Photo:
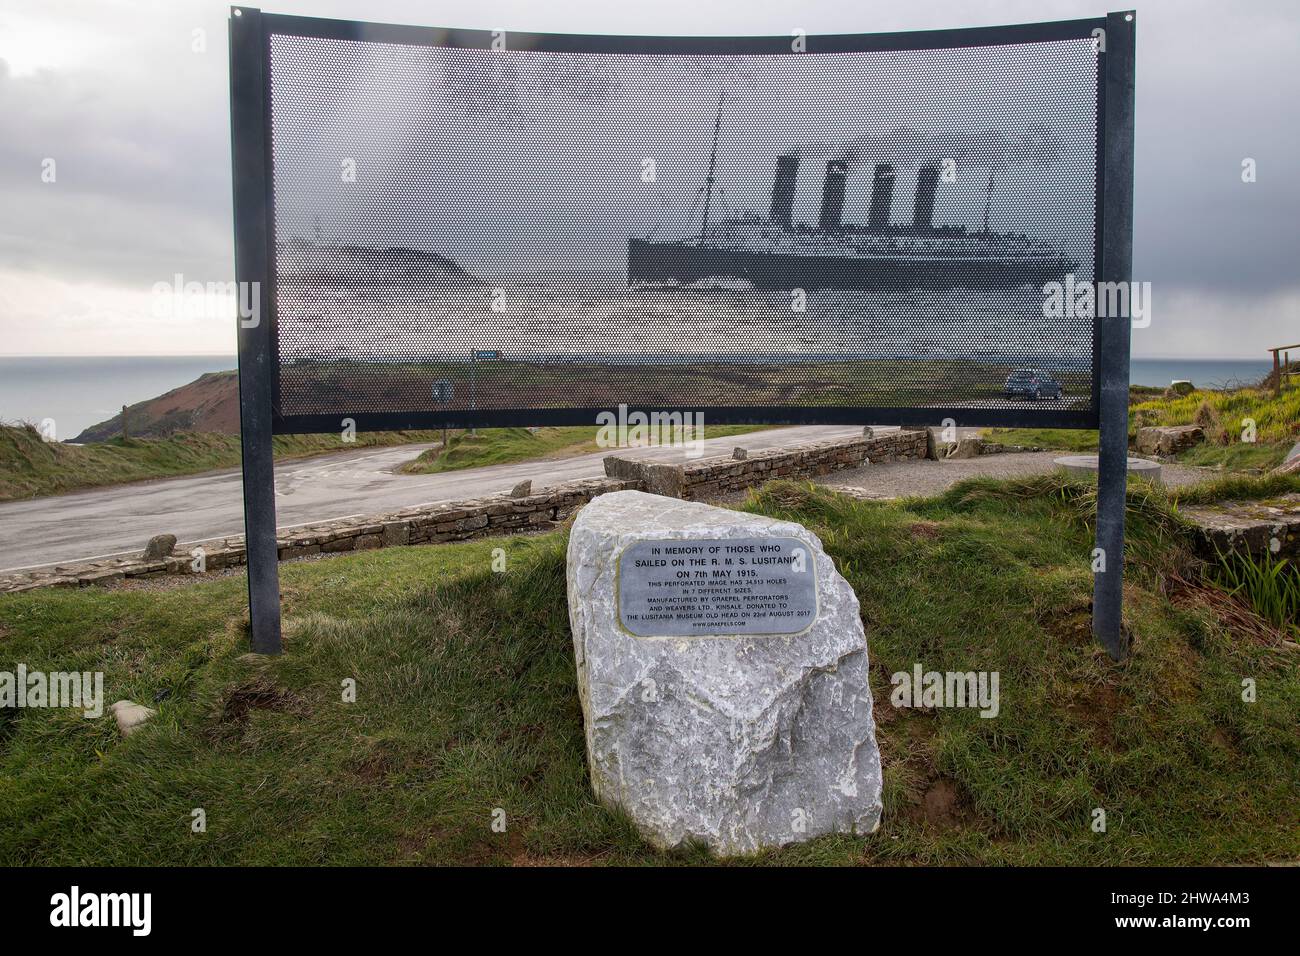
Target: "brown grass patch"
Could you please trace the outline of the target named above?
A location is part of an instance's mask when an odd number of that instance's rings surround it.
[[[1250,607],[1220,588],[1197,582],[1191,582],[1179,576],[1171,576],[1166,583],[1166,592],[1171,602],[1177,607],[1205,610],[1234,637],[1242,637],[1264,646],[1277,647],[1287,642],[1287,635],[1253,611]]]
[[[306,701],[286,689],[278,687],[265,677],[259,677],[251,681],[233,688],[223,697],[219,723],[242,723],[246,721],[250,712],[254,710],[264,710],[301,716],[307,713]]]

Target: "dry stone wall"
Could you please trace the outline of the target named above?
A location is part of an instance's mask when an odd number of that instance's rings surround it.
[[[927,439],[925,431],[900,431],[875,437],[807,443],[790,447],[749,451],[746,458],[737,459],[731,455],[702,459],[682,465],[649,463],[611,456],[605,459],[606,474],[612,477],[639,478],[647,492],[691,500],[700,500],[752,487],[772,479],[817,477],[839,470],[858,468],[865,464],[926,457]]]
[[[607,476],[558,484],[524,496],[499,495],[430,505],[383,514],[328,522],[280,532],[277,543],[280,560],[385,547],[452,542],[497,535],[546,530],[564,521],[583,505],[603,493],[636,489],[694,501],[751,487],[772,479],[812,477],[873,462],[926,457],[926,432],[898,432],[875,437],[810,443],[784,448],[753,451],[743,460],[729,456],[703,459],[683,465],[641,462],[612,456],[604,460]],[[155,560],[128,558],[76,562],[0,577],[0,594],[40,589],[114,585],[125,580],[213,572],[247,564],[243,535],[222,540],[180,545],[173,553]]]

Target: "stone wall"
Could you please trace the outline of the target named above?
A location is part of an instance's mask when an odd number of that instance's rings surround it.
[[[598,477],[559,484],[520,499],[503,495],[435,504],[378,515],[340,520],[281,531],[277,539],[279,560],[400,545],[440,543],[550,528],[568,518],[579,507],[602,493],[640,487],[638,482]],[[109,585],[128,579],[204,573],[247,564],[243,535],[221,540],[181,546],[176,553],[160,561],[148,562],[141,559],[118,559],[71,563],[0,578],[0,593],[25,591],[40,588]]]
[[[1179,510],[1182,516],[1196,526],[1200,534],[1201,550],[1204,557],[1212,561],[1219,555],[1235,551],[1248,553],[1259,559],[1271,554],[1274,559],[1300,560],[1300,493],[1287,493],[1272,499],[1246,502],[1228,501],[1206,505],[1184,506]]]
[[[927,434],[923,431],[901,431],[873,437],[808,443],[790,447],[752,451],[741,460],[730,456],[706,458],[684,464],[644,463],[611,455],[605,459],[607,476],[639,481],[648,492],[691,500],[705,499],[755,486],[769,480],[780,478],[808,478],[822,476],[838,470],[857,468],[865,464],[927,457]]]
[[[684,465],[640,462],[611,456],[605,459],[606,477],[560,483],[524,497],[501,495],[435,504],[383,514],[341,520],[281,531],[277,541],[280,560],[393,546],[443,543],[496,535],[546,530],[569,518],[581,505],[606,492],[633,489],[696,501],[747,488],[771,479],[813,477],[874,462],[926,457],[926,432],[896,432],[876,437],[809,443],[785,448],[755,451],[742,461],[729,457],[704,458]],[[212,572],[247,564],[243,535],[218,541],[181,545],[168,557],[155,561],[131,558],[78,562],[0,577],[0,594],[43,588],[111,585],[125,580]]]

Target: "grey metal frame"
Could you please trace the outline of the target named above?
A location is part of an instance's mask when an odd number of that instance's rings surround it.
[[[1123,559],[1127,480],[1131,318],[1100,316],[1096,323],[1098,342],[1094,380],[1099,381],[1099,454],[1096,541],[1098,570],[1094,573],[1093,634],[1115,661],[1126,657],[1129,645],[1122,623]],[[1108,14],[1106,22],[1102,99],[1103,149],[1097,282],[1131,282],[1132,271],[1135,53],[1136,15],[1131,11]]]
[[[269,124],[269,37],[273,33],[399,43],[482,48],[491,45],[492,33],[273,15],[248,7],[232,7],[230,23],[232,152],[237,282],[258,285],[259,322],[239,329],[240,402],[252,648],[261,654],[281,651],[272,437],[276,433],[336,431],[343,415],[283,416],[278,406],[278,354],[275,325],[272,165]],[[893,408],[709,408],[715,422],[827,423],[891,420],[906,424],[929,424],[951,416],[969,424],[1101,429],[1096,545],[1107,558],[1094,580],[1094,635],[1117,661],[1127,652],[1122,630],[1122,554],[1126,487],[1129,320],[1125,317],[1095,321],[1092,405],[1088,410]],[[809,37],[810,51],[849,52],[988,45],[1080,38],[1099,26],[1106,31],[1098,80],[1097,229],[1095,255],[1097,281],[1129,281],[1131,274],[1134,50],[1135,14],[1127,10],[1099,19],[940,31]],[[525,49],[615,53],[788,54],[789,37],[601,37],[555,34],[512,34],[512,43]],[[458,411],[347,415],[363,430],[594,422],[595,410],[582,409]]]
[[[257,288],[257,295],[238,299],[256,303],[256,321],[239,321],[238,342],[241,441],[251,646],[254,652],[277,655],[282,649],[274,475],[272,412],[275,388],[271,277],[268,267],[271,240],[267,79],[263,71],[265,39],[260,11],[237,7],[230,18],[232,179],[235,234],[236,279],[241,288]]]

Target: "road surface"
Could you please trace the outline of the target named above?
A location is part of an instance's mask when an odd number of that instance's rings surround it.
[[[0,504],[0,573],[96,558],[138,554],[152,535],[169,533],[185,544],[243,534],[241,474],[235,469]],[[368,449],[283,462],[276,469],[277,522],[281,530],[331,519],[388,512],[434,502],[470,498],[507,491],[526,478],[538,488],[570,480],[604,475],[602,459],[609,454],[666,461],[685,460],[688,448],[652,447],[606,451],[571,457],[513,463],[427,475],[396,474],[394,470],[430,445],[408,445],[379,449]],[[751,450],[859,435],[862,426],[801,426],[705,440],[704,456],[727,454],[738,444]]]

